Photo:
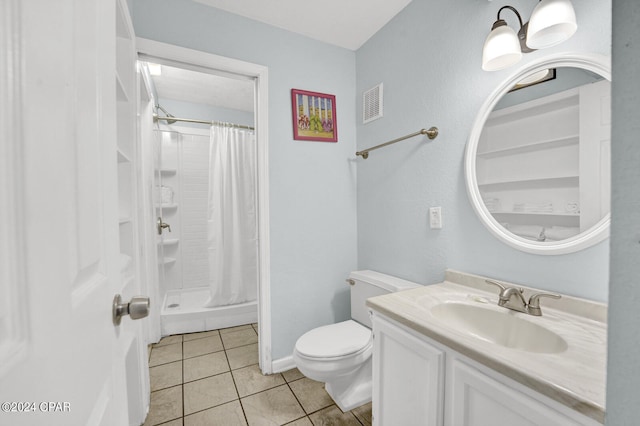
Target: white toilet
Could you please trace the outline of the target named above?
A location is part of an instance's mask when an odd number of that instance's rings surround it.
[[[351,320],[316,328],[304,334],[297,340],[293,354],[293,359],[297,367],[303,374],[311,379],[325,383],[326,390],[342,411],[348,411],[372,400],[372,356],[373,342],[369,312],[365,304],[367,298],[417,287],[417,284],[373,271],[365,270],[352,272],[347,280],[351,286]]]

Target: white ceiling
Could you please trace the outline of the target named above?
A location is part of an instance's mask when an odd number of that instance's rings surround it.
[[[202,104],[244,111],[253,112],[254,95],[253,90],[254,86],[253,81],[244,79],[237,79],[183,69],[170,66],[162,65],[162,74],[158,76],[151,76],[159,98]]]
[[[299,0],[194,0],[197,2],[297,33],[318,40],[352,50],[356,50],[411,2],[411,0],[323,0],[319,1]]]
[[[194,1],[268,24],[318,40],[355,51],[413,0],[325,0],[313,3],[307,0],[195,0]],[[252,112],[254,98],[252,81],[236,79],[162,65],[162,75],[152,77],[159,98],[202,104]]]

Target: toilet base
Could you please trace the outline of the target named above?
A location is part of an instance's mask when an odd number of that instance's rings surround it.
[[[371,356],[354,374],[339,377],[324,384],[327,392],[342,411],[346,412],[372,401],[372,367]]]

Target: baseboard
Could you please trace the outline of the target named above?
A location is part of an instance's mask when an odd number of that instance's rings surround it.
[[[275,360],[272,361],[272,367],[273,373],[280,373],[295,368],[296,366],[293,360],[292,355]]]

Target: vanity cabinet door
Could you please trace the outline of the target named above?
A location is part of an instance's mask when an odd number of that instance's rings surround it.
[[[441,350],[374,313],[373,320],[374,346],[373,359],[373,424],[379,426],[401,425],[406,426],[443,426],[444,365],[445,353]]]
[[[457,358],[452,356],[447,361],[446,426],[569,426],[590,424],[571,418],[536,399],[487,375]]]

